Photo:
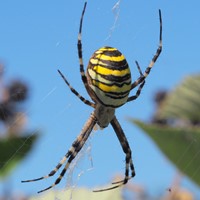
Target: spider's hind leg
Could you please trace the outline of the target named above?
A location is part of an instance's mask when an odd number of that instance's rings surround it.
[[[134,166],[132,160],[131,150],[127,139],[116,117],[114,117],[111,122],[111,124],[119,140],[123,150],[126,156],[125,161],[126,161],[125,170],[125,175],[124,179],[120,181],[114,182],[111,184],[118,184],[113,186],[107,188],[96,190],[93,191],[95,192],[99,192],[111,190],[117,188],[126,184],[131,178],[135,176],[135,171]],[[129,176],[129,169],[131,169],[131,176]]]
[[[37,181],[48,178],[54,175],[63,165],[66,161],[66,163],[60,174],[53,184],[46,188],[37,192],[39,193],[43,192],[52,188],[60,182],[65,174],[71,163],[78,153],[80,151],[87,140],[95,125],[97,121],[96,117],[95,116],[93,112],[88,120],[85,124],[81,132],[77,138],[73,143],[71,147],[66,154],[53,170],[47,175],[39,178],[29,180],[21,181],[24,182],[32,182]]]

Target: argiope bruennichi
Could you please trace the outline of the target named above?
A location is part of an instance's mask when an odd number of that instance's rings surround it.
[[[65,166],[56,180],[52,185],[38,192],[40,193],[47,190],[55,186],[60,182],[67,170],[70,164],[82,148],[96,124],[100,125],[100,128],[104,128],[111,124],[119,140],[125,155],[125,176],[123,180],[112,183],[115,185],[108,188],[93,191],[97,192],[104,191],[116,188],[127,183],[130,178],[135,176],[135,172],[131,154],[131,150],[126,137],[115,115],[115,109],[127,103],[136,99],[139,95],[145,83],[145,79],[149,74],[154,64],[162,51],[162,24],[161,11],[159,10],[160,29],[159,42],[159,46],[149,65],[146,69],[144,73],[142,73],[137,60],[136,64],[140,74],[139,78],[132,83],[131,78],[131,74],[129,66],[123,54],[115,48],[106,46],[95,51],[91,58],[90,58],[86,73],[84,69],[82,54],[82,43],[81,39],[82,29],[82,23],[87,3],[85,2],[81,17],[78,38],[78,54],[80,66],[80,72],[83,83],[87,91],[93,102],[89,101],[79,94],[69,83],[59,69],[59,73],[72,92],[84,103],[94,108],[94,110],[91,114],[90,117],[84,126],[80,134],[74,142],[71,147],[63,158],[53,170],[48,175],[35,179],[23,181],[21,182],[29,182],[36,181],[48,178],[56,173],[62,165],[66,162]],[[139,85],[135,95],[129,96],[130,91]],[[131,175],[129,175],[129,167],[131,171]]]

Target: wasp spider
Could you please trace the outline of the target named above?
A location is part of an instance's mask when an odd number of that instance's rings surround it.
[[[29,182],[36,181],[48,178],[54,175],[65,162],[66,162],[65,166],[56,180],[52,185],[38,192],[39,193],[47,190],[53,187],[59,183],[63,177],[71,163],[86,142],[95,125],[98,124],[100,128],[104,128],[111,124],[118,138],[125,155],[125,176],[123,180],[113,183],[113,186],[104,189],[96,190],[94,191],[97,192],[104,191],[116,188],[127,183],[130,178],[135,176],[135,172],[130,147],[126,137],[115,115],[115,109],[127,103],[136,99],[139,95],[145,83],[145,79],[149,74],[154,64],[162,51],[162,26],[161,11],[159,10],[160,29],[159,42],[159,46],[149,65],[146,69],[144,73],[142,73],[137,60],[136,65],[139,71],[140,75],[138,79],[132,83],[131,78],[131,74],[129,66],[123,54],[115,48],[106,46],[95,51],[91,58],[90,58],[86,74],[84,68],[82,54],[82,43],[81,39],[83,19],[87,3],[85,2],[81,17],[77,44],[81,78],[86,89],[93,102],[86,99],[77,92],[70,84],[61,72],[58,70],[59,73],[72,92],[84,103],[94,108],[94,110],[91,114],[90,117],[84,126],[80,134],[74,142],[66,154],[53,170],[48,175],[35,179],[23,181],[21,182]],[[134,96],[129,96],[130,91],[138,86],[138,88]],[[129,170],[131,170],[131,175],[129,175]]]

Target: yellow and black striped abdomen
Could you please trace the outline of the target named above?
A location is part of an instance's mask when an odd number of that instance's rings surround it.
[[[87,77],[89,85],[93,92],[92,98],[95,102],[99,102],[105,106],[113,107],[116,108],[122,106],[127,100],[131,87],[131,75],[129,67],[127,62],[125,58],[122,53],[115,48],[109,47],[103,47],[95,51],[90,60],[88,65],[87,72]]]

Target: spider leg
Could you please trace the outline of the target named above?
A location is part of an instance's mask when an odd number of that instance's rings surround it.
[[[69,156],[70,154],[70,149],[67,153],[57,165],[48,175],[40,177],[40,178],[33,179],[21,181],[23,183],[28,182],[32,182],[37,181],[48,178],[54,175],[60,168],[65,162]]]
[[[70,89],[72,93],[73,93],[83,102],[87,105],[88,105],[94,108],[95,106],[95,104],[86,99],[77,92],[70,84],[67,80],[65,76],[64,76],[60,70],[58,70],[58,72],[63,79]]]
[[[80,22],[79,32],[78,37],[78,44],[77,42],[78,53],[80,68],[81,77],[83,82],[86,89],[87,91],[88,89],[86,88],[90,87],[88,85],[87,78],[85,74],[83,61],[82,54],[82,44],[81,40],[82,28],[82,24],[85,11],[87,3],[88,2],[85,2],[81,17]],[[91,102],[88,100],[87,100],[76,91],[70,84],[65,77],[61,72],[62,71],[58,70],[59,73],[65,82],[69,87],[72,92],[82,101],[87,105],[91,106],[91,107],[95,108],[95,104]]]
[[[158,58],[162,50],[162,20],[161,11],[159,8],[159,16],[160,26],[159,41],[159,45],[156,52],[147,68],[146,69],[142,77],[141,75],[136,81],[132,83],[131,88],[131,90],[135,88],[137,86],[144,81],[144,80],[149,74],[151,70]]]
[[[140,77],[144,76],[140,67],[138,61],[135,61],[137,68],[140,74]]]
[[[135,176],[135,172],[134,167],[132,160],[131,151],[128,141],[116,117],[114,117],[111,122],[111,124],[119,140],[123,150],[126,155],[125,162],[126,160],[125,172],[125,176],[123,180],[121,181],[115,182],[111,184],[119,184],[111,187],[110,187],[98,190],[94,190],[94,192],[100,192],[114,189],[119,187],[127,183],[129,179],[130,179]],[[129,167],[131,170],[131,177],[129,177]]]
[[[126,155],[126,164],[125,177],[123,183],[126,184],[130,178],[135,176],[135,171],[134,166],[132,160],[132,155],[131,155],[132,153],[127,139],[123,130],[116,117],[115,116],[111,122],[111,124],[119,140],[123,150]],[[131,170],[131,177],[129,177],[129,166]]]
[[[127,102],[133,101],[134,100],[138,98],[145,83],[145,78],[142,83],[141,81],[141,83],[135,95],[128,97]],[[140,74],[140,77],[144,77],[143,73],[142,72],[138,62],[136,61],[135,60],[136,64],[136,65]]]
[[[87,140],[95,125],[97,120],[93,112],[90,117],[84,126],[83,129],[80,134],[77,138],[73,143],[71,148],[70,149],[60,162],[58,164],[48,175],[35,179],[23,181],[21,182],[31,182],[40,180],[48,178],[51,176],[53,176],[58,170],[66,161],[67,159],[67,162],[64,167],[59,176],[54,183],[50,186],[38,192],[39,193],[43,192],[52,188],[59,183],[65,174],[69,166],[78,153],[80,151]]]
[[[87,80],[87,78],[85,74],[84,66],[83,62],[82,49],[82,26],[84,15],[86,8],[87,2],[85,2],[81,17],[80,22],[78,37],[77,47],[78,51],[79,62],[80,66],[80,71],[82,82],[83,82],[86,89],[88,91],[89,86]]]

